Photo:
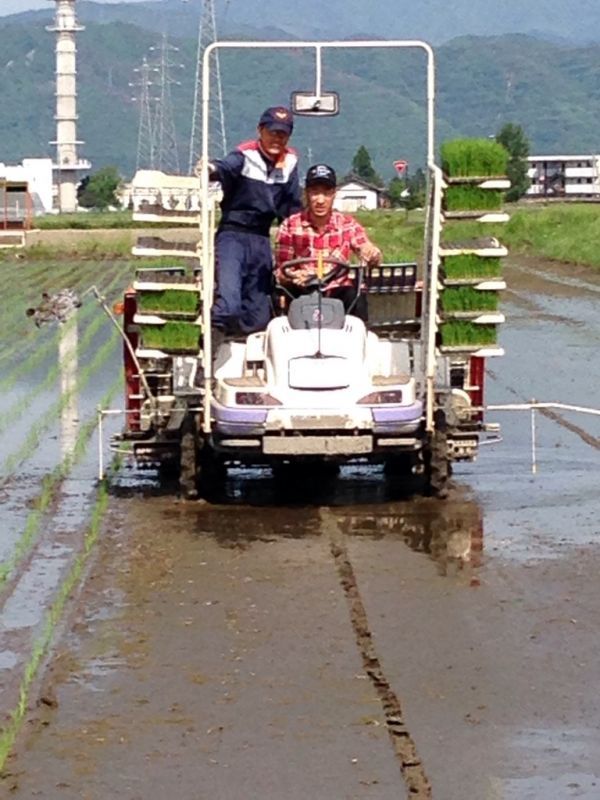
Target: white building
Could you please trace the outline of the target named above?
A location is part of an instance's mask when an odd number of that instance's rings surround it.
[[[576,197],[587,198],[600,197],[600,155],[560,155],[532,156],[528,158],[529,166],[528,174],[531,184],[525,196],[529,197]]]
[[[0,179],[10,182],[27,184],[33,212],[36,215],[51,213],[53,208],[53,166],[51,158],[29,158],[23,160],[20,165],[6,165],[0,162]]]
[[[334,209],[352,214],[358,210],[374,210],[381,206],[381,200],[384,190],[355,178],[340,184],[337,189],[334,204]]]
[[[131,207],[137,221],[150,221],[154,218],[188,218],[197,222],[200,211],[200,182],[198,177],[168,174],[157,170],[137,170],[131,183],[123,187],[119,197],[123,207]],[[222,195],[220,183],[211,183],[208,188],[215,200],[220,200]]]

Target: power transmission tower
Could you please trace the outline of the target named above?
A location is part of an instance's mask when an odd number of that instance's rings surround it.
[[[171,91],[171,86],[180,84],[172,76],[172,69],[177,66],[183,67],[171,62],[171,54],[179,49],[169,44],[166,33],[162,35],[161,45],[157,48],[150,48],[151,51],[158,50],[159,55],[158,64],[154,69],[158,76],[157,86],[158,92],[155,103],[153,126],[155,155],[155,167],[165,172],[179,173],[180,167]]]
[[[133,98],[139,102],[139,119],[136,164],[136,171],[142,168],[155,169],[155,146],[153,124],[153,117],[150,93],[150,87],[154,85],[150,78],[152,69],[145,56],[141,67],[133,69],[139,76],[139,80],[129,84],[133,87],[139,87],[139,97]]]
[[[201,140],[202,128],[201,109],[204,53],[208,45],[217,41],[217,33],[214,0],[203,0],[202,10],[199,27],[195,85],[192,118],[188,171],[192,174],[195,163],[201,152]],[[210,73],[211,97],[209,111],[209,138],[208,149],[211,156],[225,155],[227,151],[219,55],[218,50],[211,56]]]

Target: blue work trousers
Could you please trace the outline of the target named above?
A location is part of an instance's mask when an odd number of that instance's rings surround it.
[[[250,333],[255,331],[264,330],[271,316],[272,276],[273,272],[271,246],[269,237],[241,231],[224,230],[217,233],[215,243],[216,265],[216,280],[215,299],[212,310],[212,319],[215,326],[230,332]]]

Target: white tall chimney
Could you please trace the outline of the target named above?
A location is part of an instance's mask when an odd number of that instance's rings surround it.
[[[57,36],[56,53],[56,116],[57,127],[56,140],[50,143],[57,146],[57,159],[53,167],[55,183],[58,189],[57,200],[57,208],[62,213],[77,211],[77,187],[80,172],[91,168],[90,162],[78,158],[77,148],[82,142],[77,140],[76,83],[76,45],[75,34],[85,29],[77,23],[75,9],[75,0],[50,0],[56,4],[56,14],[54,24],[47,27],[48,31],[55,32]]]

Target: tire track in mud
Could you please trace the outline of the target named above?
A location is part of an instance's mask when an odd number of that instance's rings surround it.
[[[351,622],[366,674],[369,678],[380,701],[389,735],[409,796],[418,800],[427,800],[432,797],[431,785],[426,773],[415,742],[406,726],[401,702],[386,677],[374,644],[372,634],[346,543],[346,538],[330,508],[322,507],[320,511],[323,531],[328,538],[330,548],[337,570],[340,582],[348,603]]]

